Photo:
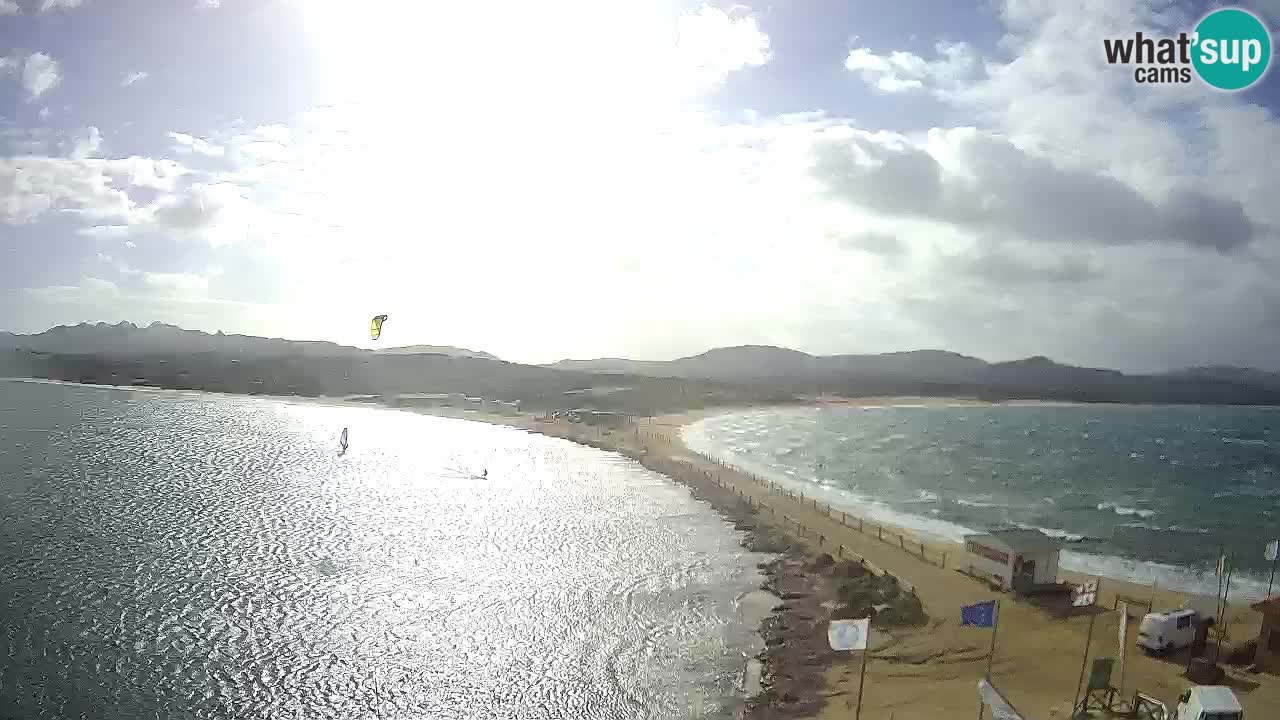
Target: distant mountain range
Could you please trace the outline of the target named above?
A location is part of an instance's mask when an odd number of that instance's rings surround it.
[[[0,334],[0,377],[25,377],[117,386],[146,386],[257,395],[340,396],[353,395],[397,395],[413,393],[458,393],[494,400],[517,401],[528,411],[589,407],[655,415],[698,407],[788,402],[795,398],[768,386],[732,386],[704,381],[633,376],[605,376],[500,361],[487,353],[443,346],[421,345],[373,351],[325,342],[306,342],[185,330],[158,322],[141,328],[131,323],[99,324],[61,326],[33,335]],[[596,387],[607,387],[609,392],[583,392]]]
[[[1228,366],[1205,366],[1147,375],[1060,364],[1042,356],[997,363],[941,350],[819,356],[773,346],[732,346],[670,361],[639,361],[626,359],[566,360],[541,367],[504,362],[488,353],[447,346],[422,345],[368,350],[326,342],[289,340],[193,331],[158,322],[142,327],[127,323],[60,326],[31,336],[0,332],[0,351],[9,351],[10,372],[37,377],[57,375],[113,383],[113,378],[184,387],[279,387],[307,393],[368,392],[418,392],[487,387],[499,381],[505,395],[554,401],[544,392],[556,387],[558,392],[599,386],[644,388],[651,397],[659,386],[663,398],[681,398],[680,403],[709,402],[708,397],[779,398],[828,394],[850,397],[880,395],[962,396],[989,399],[1038,399],[1106,402],[1255,404],[1280,405],[1280,373]],[[632,403],[624,392],[609,402]]]
[[[144,326],[123,322],[115,324],[100,323],[69,326],[60,325],[41,333],[28,335],[0,332],[0,349],[27,349],[35,352],[116,357],[132,357],[153,354],[181,354],[218,353],[241,357],[262,357],[293,356],[330,357],[371,352],[363,349],[321,341],[298,341],[233,334],[212,333],[190,330],[159,322]],[[492,354],[447,346],[415,345],[382,349],[373,352],[404,355],[429,354],[499,360]]]
[[[790,349],[771,346],[740,346],[714,349],[701,354],[668,361],[637,361],[625,359],[563,360],[546,367],[596,373],[621,373],[739,383],[768,383],[792,387],[809,386],[828,391],[868,393],[918,391],[924,394],[943,394],[949,390],[970,394],[1067,399],[1151,402],[1249,402],[1252,393],[1265,403],[1280,390],[1280,373],[1228,366],[1199,367],[1154,374],[1127,374],[1114,370],[1059,364],[1044,356],[994,363],[948,351],[930,350],[869,354],[816,356]]]

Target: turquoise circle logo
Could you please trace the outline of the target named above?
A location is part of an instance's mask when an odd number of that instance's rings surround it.
[[[1193,64],[1200,77],[1212,87],[1227,91],[1236,91],[1250,87],[1261,79],[1267,70],[1271,56],[1271,40],[1269,31],[1260,19],[1248,11],[1237,8],[1221,8],[1206,15],[1195,28],[1193,39],[1195,47],[1192,58]]]

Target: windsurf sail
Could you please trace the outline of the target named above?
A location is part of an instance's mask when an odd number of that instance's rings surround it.
[[[379,340],[384,322],[388,319],[387,315],[383,314],[372,317],[370,328],[370,335],[372,340]]]
[[[344,428],[341,433],[340,440],[340,446],[344,452],[348,449],[348,428]]]

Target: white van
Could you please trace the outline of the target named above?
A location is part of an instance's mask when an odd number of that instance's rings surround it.
[[[1176,610],[1163,612],[1147,613],[1141,621],[1136,644],[1151,653],[1163,653],[1189,646],[1195,640],[1198,628],[1206,619],[1197,609],[1184,608]]]

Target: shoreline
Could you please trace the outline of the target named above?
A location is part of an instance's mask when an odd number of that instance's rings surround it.
[[[1088,625],[1082,618],[1066,619],[988,587],[937,562],[938,554],[963,552],[956,543],[926,539],[890,523],[873,523],[898,538],[892,546],[843,523],[840,511],[761,485],[758,478],[686,447],[680,430],[702,418],[725,414],[815,406],[791,404],[711,408],[652,418],[643,423],[616,430],[476,412],[399,408],[408,412],[506,425],[621,454],[685,486],[746,534],[742,543],[751,550],[782,553],[766,570],[766,587],[784,601],[764,622],[763,693],[746,701],[740,718],[852,718],[857,698],[859,659],[837,655],[826,647],[825,624],[839,612],[840,578],[855,557],[902,580],[914,590],[928,619],[924,626],[874,627],[862,711],[864,717],[904,720],[976,713],[976,684],[987,661],[990,632],[959,626],[959,605],[999,598],[1002,630],[992,669],[993,681],[1028,718],[1064,718],[1069,716]],[[1257,634],[1261,616],[1236,599],[1227,614],[1228,637],[1222,648],[1224,668],[1247,713],[1265,714],[1280,705],[1280,680],[1225,665],[1232,647]],[[1181,676],[1186,660],[1147,657],[1135,648],[1136,620],[1146,608],[1132,607],[1123,691],[1129,696],[1138,689],[1173,708],[1178,694],[1191,683]],[[1110,609],[1118,596],[1156,603],[1154,609],[1169,609],[1197,596],[1103,577],[1089,657],[1117,655],[1118,613]],[[1059,578],[1079,583],[1094,577],[1063,569]],[[900,404],[914,404],[911,399],[878,399]]]
[[[1001,599],[999,644],[992,667],[992,680],[1028,718],[1067,718],[1086,639],[1084,619],[1065,619],[987,588],[971,578],[929,562],[849,526],[838,512],[762,485],[756,477],[691,450],[684,443],[680,429],[701,418],[738,412],[764,412],[817,406],[796,403],[707,408],[646,419],[650,422],[616,430],[515,416],[439,408],[387,408],[385,404],[330,397],[255,396],[286,403],[379,408],[500,425],[560,438],[622,455],[685,486],[744,534],[741,542],[749,549],[780,555],[764,567],[766,587],[782,601],[762,624],[762,693],[743,702],[739,718],[853,718],[858,686],[858,658],[837,655],[826,647],[825,623],[839,611],[844,592],[868,581],[847,558],[854,557],[907,581],[926,616],[924,624],[874,627],[862,714],[870,720],[957,717],[977,711],[975,685],[987,662],[991,631],[959,627],[959,605]],[[1189,682],[1181,677],[1185,659],[1153,659],[1135,651],[1131,626],[1125,680],[1120,683],[1126,695],[1138,689],[1171,707]],[[1116,655],[1118,619],[1110,607],[1117,593],[1140,599],[1152,597],[1152,587],[1104,578],[1089,657]],[[1280,706],[1280,679],[1229,669],[1226,683],[1234,687],[1248,716],[1267,717]],[[1237,600],[1228,619],[1231,632],[1222,650],[1256,634],[1259,617]],[[1160,590],[1155,596],[1157,609],[1166,609],[1189,594]],[[916,405],[917,398],[868,398],[865,402]],[[916,538],[912,532],[886,522],[883,526],[904,540]],[[921,549],[947,552],[944,545],[926,540]],[[1089,577],[1063,570],[1061,578],[1076,581]],[[925,398],[935,405],[948,405],[947,399]],[[135,390],[131,387],[97,386],[104,389]]]

